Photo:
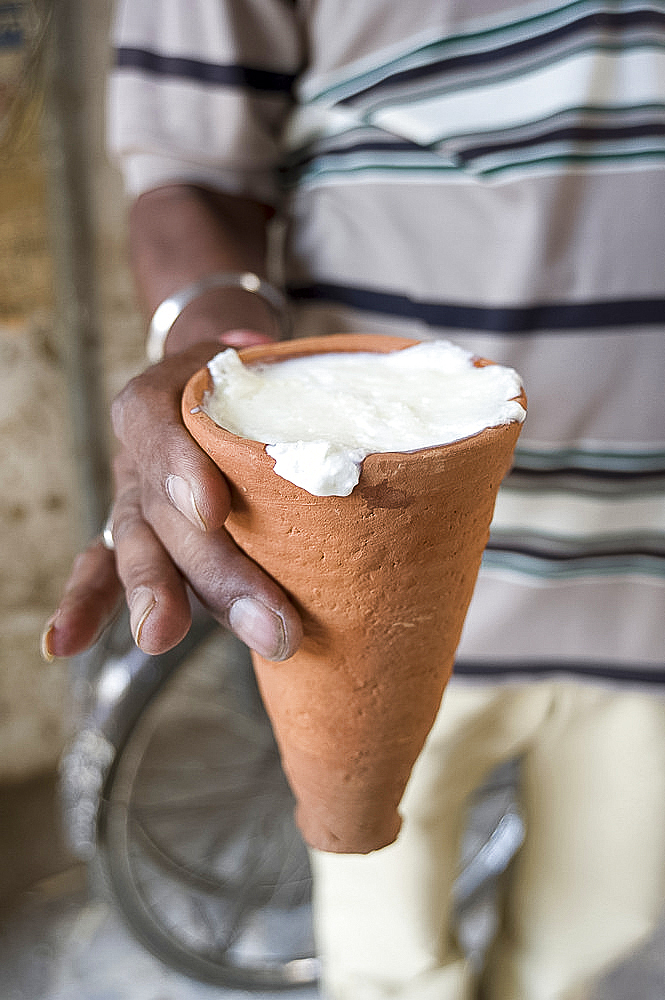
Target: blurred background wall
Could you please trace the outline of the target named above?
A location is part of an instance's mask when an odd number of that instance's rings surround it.
[[[40,631],[56,604],[74,552],[99,528],[108,497],[108,403],[114,393],[141,365],[142,324],[135,310],[125,251],[125,207],[120,182],[104,151],[104,86],[109,57],[110,0],[0,0],[0,541],[0,783],[16,783],[54,771],[67,734],[67,663],[43,664],[39,652]]]

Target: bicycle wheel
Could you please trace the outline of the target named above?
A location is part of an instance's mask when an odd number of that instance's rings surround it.
[[[228,633],[217,631],[179,667],[146,707],[120,751],[103,790],[97,826],[97,863],[132,929],[145,946],[171,966],[196,978],[232,987],[273,989],[315,982],[318,972],[311,926],[311,876],[306,848],[293,821],[293,798],[284,776],[272,731],[256,688],[247,649]]]

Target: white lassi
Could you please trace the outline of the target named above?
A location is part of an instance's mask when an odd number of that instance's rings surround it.
[[[405,452],[450,443],[476,434],[486,428],[524,419],[525,411],[515,398],[521,391],[521,380],[513,369],[498,365],[475,367],[473,354],[445,340],[436,340],[389,353],[330,353],[291,359],[273,364],[244,366],[233,348],[223,351],[209,362],[214,388],[204,399],[203,409],[219,425],[237,435],[265,443],[267,453],[275,459],[274,473],[317,496],[349,496],[359,479],[362,461],[369,454],[380,452]]]

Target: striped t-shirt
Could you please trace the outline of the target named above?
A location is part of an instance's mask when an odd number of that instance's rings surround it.
[[[500,492],[491,536],[459,651],[458,676],[538,676],[565,671],[592,678],[665,684],[665,1],[581,0],[568,3],[511,0],[222,0],[126,0],[119,5],[115,33],[117,55],[109,99],[110,139],[132,195],[173,180],[200,184],[274,204],[283,223],[284,271],[298,335],[358,330],[447,338],[521,372],[530,401],[513,472]]]

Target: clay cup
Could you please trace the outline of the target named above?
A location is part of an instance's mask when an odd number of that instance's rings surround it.
[[[305,640],[292,658],[277,664],[252,653],[260,690],[273,725],[286,774],[296,798],[296,820],[307,844],[317,849],[341,853],[366,853],[389,845],[397,837],[401,823],[398,807],[410,774],[436,716],[448,680],[489,531],[497,491],[510,466],[521,425],[514,421],[451,444],[405,453],[372,454],[365,459],[359,483],[348,497],[316,497],[276,475],[264,444],[237,436],[217,426],[199,407],[212,382],[207,367],[190,379],[183,396],[183,419],[191,434],[222,470],[230,486],[233,504],[225,526],[240,547],[286,591],[302,615]],[[258,346],[238,352],[245,363],[278,361],[314,353],[371,351],[382,353],[406,348],[417,342],[393,336],[344,334]]]

